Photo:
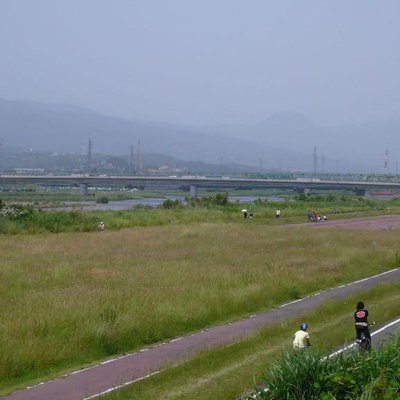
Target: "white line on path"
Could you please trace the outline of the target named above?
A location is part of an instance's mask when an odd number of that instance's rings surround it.
[[[159,370],[142,377],[141,377],[131,381],[126,382],[122,384],[108,389],[100,393],[93,395],[89,397],[86,397],[82,400],[88,400],[104,395],[121,388],[126,386],[137,382],[160,373],[161,371]]]
[[[331,358],[345,351],[354,347],[357,343],[354,342],[349,345],[345,346],[338,350],[323,358],[323,360],[326,360],[327,358]],[[399,323],[400,323],[400,318],[396,320],[391,322],[377,330],[371,333],[371,336],[374,336],[390,327]]]

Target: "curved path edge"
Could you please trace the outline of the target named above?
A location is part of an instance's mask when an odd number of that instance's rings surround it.
[[[282,305],[267,312],[251,316],[245,319],[203,330],[184,337],[179,337],[127,355],[105,361],[97,365],[76,371],[61,378],[42,383],[13,393],[0,399],[7,400],[90,400],[158,373],[167,366],[180,363],[200,352],[219,345],[226,345],[244,338],[254,332],[266,326],[282,322],[306,312],[312,311],[320,305],[322,301],[344,298],[355,291],[370,289],[381,283],[389,281],[400,280],[400,267],[391,270],[317,293]]]

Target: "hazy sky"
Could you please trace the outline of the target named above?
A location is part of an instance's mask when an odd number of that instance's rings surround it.
[[[53,103],[71,103],[111,114],[143,119],[195,124],[232,123],[256,123],[279,111],[301,112],[320,123],[336,124],[393,118],[400,119],[400,0],[369,1],[363,0],[302,1],[231,0],[0,0],[0,99],[27,99]]]

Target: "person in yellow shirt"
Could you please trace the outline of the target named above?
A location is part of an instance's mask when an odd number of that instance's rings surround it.
[[[307,332],[308,328],[308,326],[306,323],[302,323],[299,330],[294,334],[293,349],[296,351],[298,351],[311,346],[309,333]]]

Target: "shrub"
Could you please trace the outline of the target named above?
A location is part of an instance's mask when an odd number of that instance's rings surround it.
[[[188,198],[188,197],[185,199],[188,205],[192,207],[203,207],[220,206],[224,206],[228,205],[228,194],[229,193],[225,192],[223,193],[219,193],[213,194],[199,198]]]
[[[13,220],[23,219],[30,216],[33,212],[32,208],[17,204],[13,205],[9,205],[7,206],[2,203],[0,205],[0,218],[3,218]]]
[[[96,203],[103,204],[108,204],[109,200],[110,199],[106,196],[100,196],[102,197],[98,197],[96,200]]]
[[[162,208],[169,209],[173,209],[180,208],[182,205],[179,200],[174,200],[168,199],[164,201],[162,205]]]
[[[312,351],[306,351],[300,354],[287,353],[264,374],[264,380],[267,390],[258,394],[258,398],[268,400],[289,399],[294,400],[307,399],[311,400],[324,399],[328,400],[335,399],[398,399],[400,394],[400,382],[399,378],[400,364],[400,336],[397,336],[377,351],[369,353],[361,353],[356,351],[334,358],[323,359],[319,354]]]

